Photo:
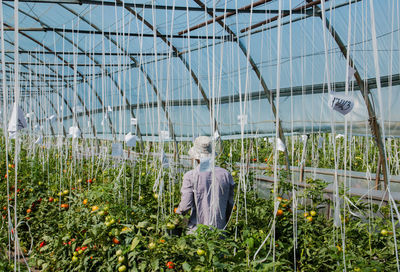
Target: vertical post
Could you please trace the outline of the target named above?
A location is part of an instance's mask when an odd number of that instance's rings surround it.
[[[383,187],[379,185],[380,178],[381,167],[382,163],[381,160],[382,160],[381,156],[379,156],[377,168],[375,182],[375,187],[378,189]]]
[[[384,151],[384,143],[381,134],[380,130],[379,125],[376,119],[376,114],[369,97],[370,93],[369,87],[367,82],[362,79],[358,70],[350,55],[349,56],[348,64],[355,70],[354,76],[362,94],[367,108],[369,119],[368,119],[371,130],[372,135],[373,135],[379,151],[379,155],[382,159],[382,171],[384,180],[385,190],[388,182],[388,175],[386,171],[386,159]],[[347,58],[347,49],[340,37],[339,33],[337,33],[327,18],[325,18],[325,26],[329,31],[339,48],[344,58]],[[317,12],[313,14],[322,19],[321,9],[317,6],[314,7]],[[311,0],[307,0],[307,2],[311,2]]]

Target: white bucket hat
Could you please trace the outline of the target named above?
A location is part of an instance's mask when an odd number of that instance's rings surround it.
[[[195,139],[193,147],[190,148],[188,154],[189,154],[191,158],[200,160],[202,158],[206,157],[210,157],[212,154],[212,140],[210,137],[204,136],[200,136]]]

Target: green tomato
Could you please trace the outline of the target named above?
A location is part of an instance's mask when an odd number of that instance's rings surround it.
[[[118,270],[119,272],[123,272],[126,271],[126,267],[127,266],[123,265],[119,267]]]
[[[202,256],[206,254],[205,250],[199,248],[197,251],[197,254],[200,256]]]
[[[156,248],[156,244],[154,242],[150,242],[148,246],[149,249],[152,250]]]
[[[103,211],[99,211],[98,214],[100,216],[102,216],[106,213]]]
[[[120,250],[117,250],[116,254],[117,256],[121,256],[123,254],[122,250],[118,249]]]
[[[74,253],[73,251],[73,256],[77,256],[78,254],[79,253],[75,251]]]
[[[125,257],[123,256],[119,256],[118,259],[118,263],[123,263],[125,261]]]
[[[236,173],[238,172],[234,171],[231,173],[232,177],[234,177],[238,174]]]
[[[386,229],[382,229],[381,231],[381,235],[386,236],[388,235],[388,231]]]
[[[174,229],[175,229],[175,224],[168,222],[166,225],[167,229],[171,230]]]
[[[312,216],[316,216],[317,213],[316,212],[312,210],[311,212],[310,210],[310,215]]]
[[[75,256],[72,257],[72,262],[74,263],[78,261],[78,258]]]

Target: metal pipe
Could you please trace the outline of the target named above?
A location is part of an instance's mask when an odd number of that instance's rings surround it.
[[[181,35],[189,32],[203,27],[207,25],[209,25],[215,22],[217,22],[221,20],[225,20],[227,18],[236,14],[240,10],[250,10],[250,12],[253,8],[271,1],[273,0],[260,0],[251,4],[240,8],[236,10],[225,13],[224,14],[213,18],[207,21],[194,26],[179,32],[178,34]]]

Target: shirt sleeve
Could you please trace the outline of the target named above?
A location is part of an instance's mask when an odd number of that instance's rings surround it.
[[[228,220],[231,215],[234,203],[234,190],[235,184],[233,178],[231,174],[228,174],[229,184],[230,184],[229,191],[227,207],[226,212],[226,220]]]
[[[181,189],[181,201],[177,209],[176,213],[179,214],[184,214],[188,212],[194,205],[194,195],[192,182],[190,178],[191,176],[190,174],[186,174],[183,179],[183,183]]]
[[[229,197],[229,201],[228,199],[229,204],[231,204],[233,208],[234,200],[234,190],[235,184],[233,178],[231,174],[229,174],[229,182],[230,186]]]

